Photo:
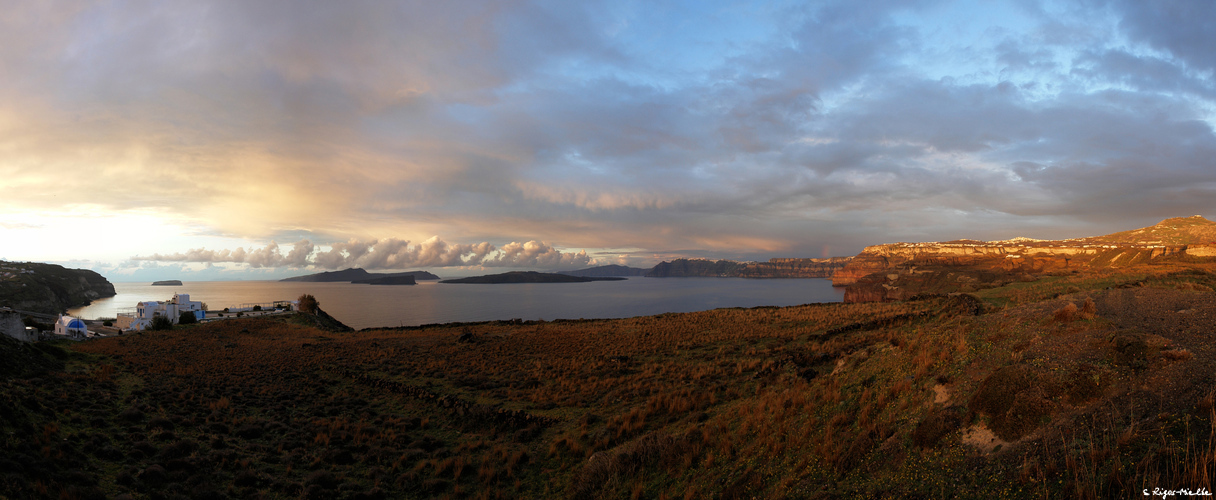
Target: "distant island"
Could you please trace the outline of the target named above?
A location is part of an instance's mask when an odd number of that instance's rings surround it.
[[[573,276],[592,277],[611,277],[634,276],[645,276],[651,269],[637,268],[619,265],[604,265],[585,269],[570,271],[559,271],[558,274]]]
[[[179,286],[183,285],[182,281],[178,280],[163,280],[159,281],[152,282],[152,286]]]
[[[444,280],[439,283],[478,284],[530,283],[572,283],[596,281],[617,281],[627,279],[622,277],[597,277],[575,276],[553,273],[542,273],[534,271],[514,271],[500,274]]]
[[[663,261],[647,272],[645,277],[734,277],[736,272],[747,264],[728,260],[722,260],[714,261],[702,259],[676,259],[670,262]]]
[[[399,273],[370,273],[360,267],[348,269],[287,278],[278,281],[283,282],[343,282],[377,284],[405,284],[384,282],[378,283],[370,283],[374,280],[409,276],[416,280],[439,280],[439,277],[426,271],[411,271]]]
[[[360,280],[351,283],[378,285],[416,285],[415,277],[412,275],[402,275],[400,276],[391,276],[378,278],[367,280]]]

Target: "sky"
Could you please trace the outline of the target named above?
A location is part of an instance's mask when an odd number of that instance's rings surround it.
[[[97,270],[114,281],[157,279],[268,279],[350,267],[378,270],[429,269],[444,277],[516,269],[558,270],[616,263],[644,267],[678,257],[748,260],[849,255],[884,242],[1091,236],[1145,226],[1171,216],[1216,215],[1216,1],[957,1],[794,2],[528,1],[0,1],[0,260],[52,262]]]

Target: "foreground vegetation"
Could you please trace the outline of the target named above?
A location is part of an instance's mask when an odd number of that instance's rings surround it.
[[[11,498],[862,498],[885,497],[928,498],[1141,497],[1142,489],[1211,489],[1216,460],[1212,326],[1216,315],[1216,276],[1197,263],[1045,277],[966,295],[921,297],[905,302],[738,309],[615,320],[457,324],[438,327],[332,332],[322,322],[261,319],[232,320],[75,344],[24,346],[4,342],[0,401],[0,497]]]

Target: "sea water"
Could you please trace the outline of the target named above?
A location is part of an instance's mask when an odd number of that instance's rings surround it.
[[[676,312],[689,312],[729,307],[783,306],[843,301],[843,288],[833,288],[828,279],[660,278],[633,277],[622,281],[597,281],[581,283],[484,284],[442,284],[425,280],[416,285],[387,286],[362,284],[261,281],[225,281],[185,282],[180,286],[153,286],[149,283],[114,283],[117,295],[68,312],[85,319],[114,318],[118,310],[134,308],[139,301],[167,301],[176,293],[189,294],[191,300],[205,302],[210,309],[236,308],[242,305],[296,299],[303,294],[312,294],[327,313],[353,328],[411,326],[438,323],[502,320],[517,318],[529,320],[620,318]]]

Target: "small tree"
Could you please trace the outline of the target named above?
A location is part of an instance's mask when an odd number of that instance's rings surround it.
[[[253,311],[259,311],[259,312],[263,310],[261,306],[259,305],[255,305],[252,310]]]
[[[197,323],[197,318],[193,311],[182,311],[179,316],[178,324],[182,325],[187,324],[193,324]]]
[[[303,294],[298,298],[299,306],[299,311],[315,315],[317,313],[319,306],[319,302],[310,294]]]
[[[169,330],[173,329],[173,323],[167,316],[156,314],[152,320],[149,328],[154,331]]]

